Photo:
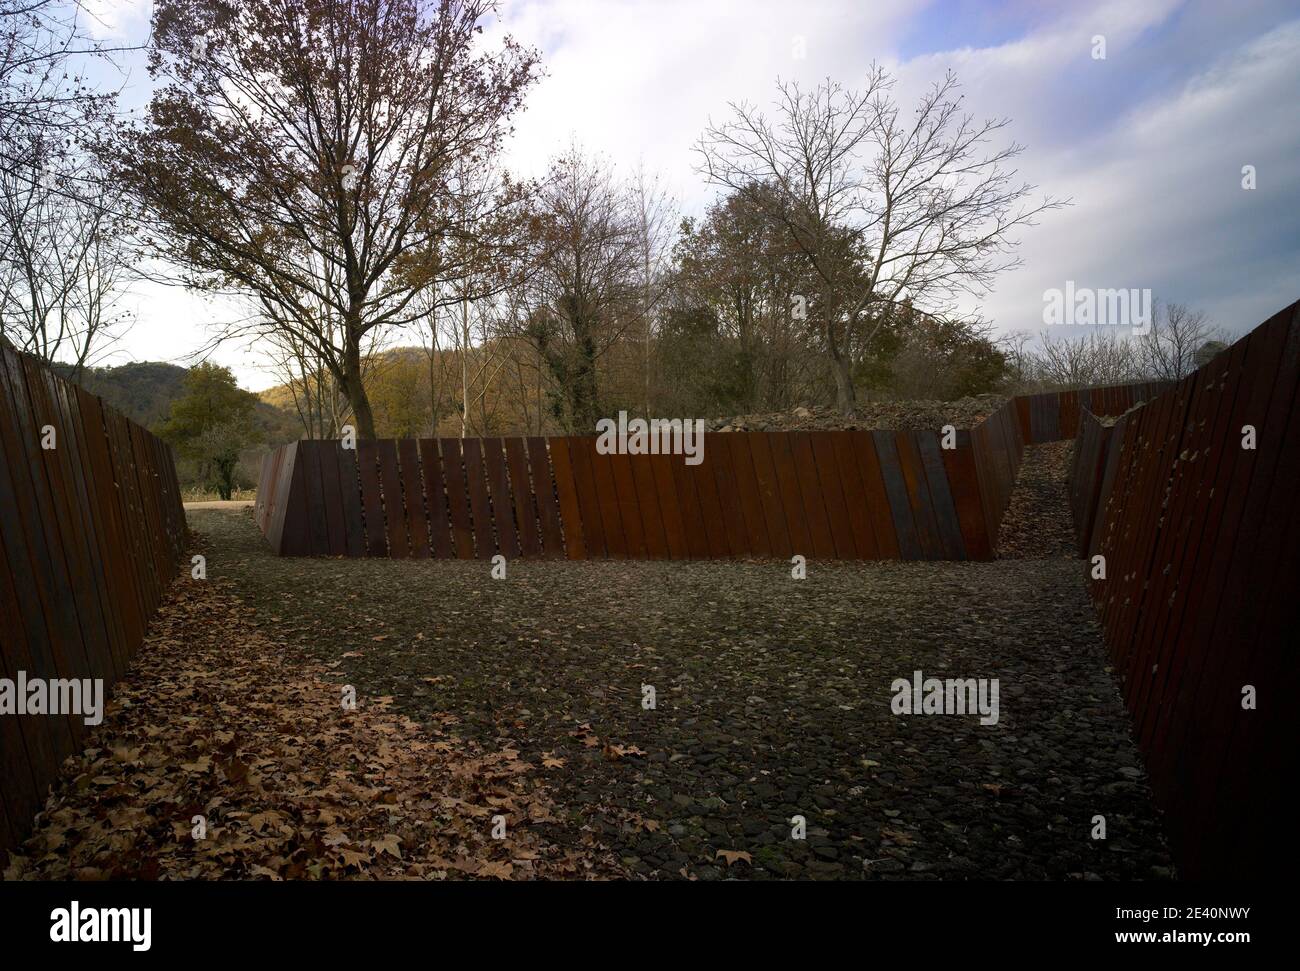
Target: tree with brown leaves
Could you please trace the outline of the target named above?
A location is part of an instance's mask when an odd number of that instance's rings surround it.
[[[138,204],[149,242],[158,254],[181,268],[186,285],[210,291],[231,289],[252,295],[264,311],[253,322],[229,327],[223,337],[284,332],[311,350],[335,377],[353,410],[360,437],[374,437],[374,419],[363,381],[362,349],[366,336],[403,327],[428,310],[414,298],[429,287],[464,276],[455,241],[476,229],[460,219],[461,173],[491,163],[538,70],[538,55],[506,38],[494,50],[481,47],[483,21],[497,12],[493,0],[158,0],[150,67],[158,86],[144,120],[123,126],[101,147],[118,179]],[[496,202],[501,208],[516,205],[522,194],[509,187]]]

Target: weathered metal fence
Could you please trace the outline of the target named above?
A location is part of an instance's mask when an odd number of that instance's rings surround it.
[[[31,358],[0,344],[0,589],[0,615],[5,623],[0,645],[0,677],[11,679],[103,679],[105,688],[125,673],[184,550],[184,515],[170,450],[165,444],[82,389],[59,378]],[[0,718],[0,850],[14,847],[28,831],[64,758],[82,748],[87,728],[81,715],[7,714]]]
[[[1294,703],[1299,688],[1294,633],[1300,614],[1300,514],[1300,416],[1296,398],[1300,375],[1300,306],[1297,301],[1194,373],[1108,429],[1085,417],[1070,485],[1083,553],[1104,557],[1104,580],[1089,562],[1090,589],[1101,616],[1106,642],[1159,803],[1165,808],[1176,855],[1184,874],[1191,877],[1290,876],[1296,856],[1285,834],[1283,808],[1296,771],[1300,724]]]
[[[1172,382],[1163,381],[1078,389],[1018,396],[1014,400],[1022,437],[1027,445],[1075,438],[1079,433],[1081,416],[1087,412],[1102,416],[1118,416],[1138,403],[1152,399],[1172,386]]]
[[[1018,401],[1012,400],[973,429],[957,431],[955,448],[943,449],[940,430],[706,433],[701,464],[687,465],[682,456],[599,454],[594,436],[360,441],[352,451],[335,441],[299,441],[264,457],[256,509],[257,523],[278,554],[291,555],[488,558],[494,555],[582,558],[709,558],[787,556],[850,559],[990,559],[1025,444]],[[1098,391],[1098,404],[1122,412],[1146,386]],[[1043,435],[1062,426],[1044,421],[1034,427]],[[1071,401],[1088,392],[1065,392]]]

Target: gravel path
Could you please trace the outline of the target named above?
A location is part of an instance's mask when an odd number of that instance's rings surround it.
[[[612,849],[630,875],[657,878],[916,878],[1119,879],[1169,876],[1169,861],[1123,708],[1104,659],[1096,622],[1073,560],[1007,560],[989,563],[813,563],[804,582],[776,562],[512,562],[506,580],[491,580],[486,562],[274,558],[246,513],[213,510],[188,514],[209,545],[208,576],[227,578],[263,629],[306,649],[368,696],[391,696],[393,710],[442,723],[487,751],[510,747],[544,766],[559,808],[550,840],[579,847],[595,838]],[[927,677],[1000,679],[1000,718],[983,726],[976,715],[900,716],[891,713],[891,683],[920,669]],[[1094,815],[1106,816],[1107,840],[1090,839]],[[805,816],[807,839],[792,839],[790,819]],[[643,686],[654,686],[656,707],[643,708]]]
[[[999,530],[997,555],[1004,559],[1077,558],[1075,533],[1069,504],[1068,479],[1074,444],[1073,440],[1026,446],[1015,486]]]

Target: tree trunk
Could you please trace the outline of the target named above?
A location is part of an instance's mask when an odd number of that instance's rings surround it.
[[[468,358],[470,343],[470,338],[468,318],[468,302],[462,294],[461,307],[461,362],[462,376],[461,439],[467,438],[470,403],[468,367]]]
[[[349,326],[348,344],[345,352],[343,389],[353,412],[358,438],[373,440],[376,436],[372,409],[363,385],[359,349],[359,336],[353,337],[353,330]]]
[[[852,417],[856,406],[856,396],[849,362],[838,346],[833,327],[828,326],[826,334],[832,372],[836,384],[837,408],[844,417]]]

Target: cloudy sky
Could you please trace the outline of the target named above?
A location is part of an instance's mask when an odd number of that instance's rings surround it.
[[[875,60],[896,73],[898,98],[905,107],[950,67],[957,73],[972,114],[1012,119],[1005,135],[1026,146],[1018,171],[1044,192],[1074,201],[1021,234],[1022,267],[1003,274],[977,309],[1001,331],[1041,329],[1044,289],[1065,287],[1149,288],[1159,297],[1198,306],[1229,331],[1245,331],[1300,295],[1300,6],[1293,0],[1114,0],[871,0],[505,0],[498,28],[541,50],[547,75],[531,94],[510,151],[514,168],[540,175],[548,158],[575,140],[629,172],[641,162],[670,185],[684,214],[700,213],[713,192],[696,173],[692,145],[709,121],[725,118],[729,101],[770,102],[777,77],[813,83],[828,77],[852,87]],[[238,309],[163,286],[141,284],[128,299],[139,322],[106,363],[164,359],[182,364]],[[97,0],[97,33],[138,41],[147,36],[150,0]],[[275,383],[253,349],[222,345],[211,357],[234,368],[243,385],[257,389]],[[131,68],[124,98],[136,105],[148,98],[148,77],[139,66]],[[1255,166],[1257,188],[1242,189],[1242,167]],[[1093,57],[1097,36],[1105,38],[1105,59]]]

